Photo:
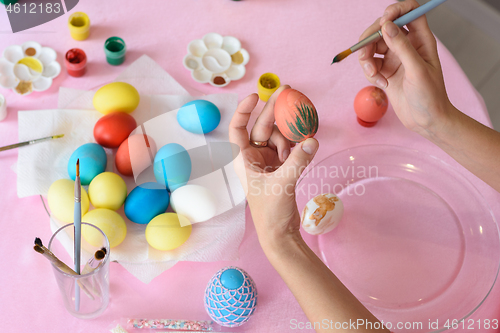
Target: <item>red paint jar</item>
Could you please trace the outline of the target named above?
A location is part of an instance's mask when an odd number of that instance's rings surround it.
[[[67,70],[68,74],[74,77],[80,77],[84,75],[86,71],[87,58],[85,53],[83,50],[76,48],[68,50],[65,56],[65,63]]]

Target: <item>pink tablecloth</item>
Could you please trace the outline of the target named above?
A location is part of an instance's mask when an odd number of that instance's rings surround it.
[[[17,142],[17,111],[56,108],[58,86],[89,89],[113,80],[125,67],[143,54],[148,54],[187,89],[204,93],[233,92],[240,94],[240,99],[255,91],[257,79],[263,72],[274,72],[285,82],[306,93],[319,109],[321,124],[317,137],[321,146],[316,157],[318,161],[332,153],[350,147],[370,143],[385,143],[405,146],[425,151],[457,165],[441,151],[425,140],[404,128],[391,110],[375,128],[365,129],[356,124],[352,104],[355,93],[367,84],[354,55],[340,65],[330,66],[332,57],[356,41],[361,32],[393,1],[339,0],[302,1],[298,0],[247,0],[238,2],[226,0],[198,1],[191,0],[175,1],[153,0],[142,1],[96,0],[81,0],[75,10],[86,12],[91,17],[92,29],[90,38],[83,42],[72,41],[67,28],[67,15],[36,28],[16,34],[11,34],[5,10],[0,8],[0,49],[33,39],[58,51],[58,60],[63,64],[63,54],[70,48],[79,47],[85,50],[89,59],[88,72],[84,78],[71,78],[63,71],[48,91],[21,98],[10,91],[2,90],[8,102],[9,114],[7,119],[0,123],[0,146]],[[290,320],[307,321],[292,295],[267,260],[259,246],[251,219],[247,219],[247,230],[240,250],[241,260],[234,262],[198,263],[180,263],[145,286],[118,264],[111,263],[111,298],[109,307],[101,317],[93,320],[79,320],[72,317],[64,308],[49,264],[34,252],[31,245],[36,236],[48,241],[50,232],[47,215],[38,197],[18,199],[16,193],[16,175],[11,169],[17,158],[17,150],[0,154],[0,192],[2,271],[0,275],[0,320],[3,332],[104,332],[112,321],[121,317],[178,318],[208,319],[203,307],[203,291],[210,277],[220,268],[230,264],[242,267],[254,278],[259,290],[259,307],[251,321],[240,329],[251,332],[290,332]],[[251,55],[246,77],[222,89],[195,83],[182,65],[188,42],[209,32],[237,36]],[[439,46],[449,97],[457,107],[484,124],[491,125],[483,102],[448,51]],[[107,66],[102,48],[105,39],[114,35],[124,38],[129,49],[125,65],[118,67]],[[500,319],[500,285],[496,284],[490,295],[471,318],[476,319]],[[483,194],[496,216],[500,216],[500,195],[465,171],[463,172]]]

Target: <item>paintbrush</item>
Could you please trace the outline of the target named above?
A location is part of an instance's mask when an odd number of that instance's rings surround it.
[[[448,0],[431,0],[425,4],[411,11],[397,19],[393,22],[400,28],[406,25],[420,17],[424,15],[431,10]],[[374,43],[383,38],[382,31],[380,30],[375,33],[364,39],[350,48],[344,51],[339,54],[333,59],[332,64],[336,63],[341,61],[353,53],[366,46],[370,44]]]
[[[19,143],[6,146],[2,147],[0,147],[0,151],[4,151],[21,147],[28,145],[34,144],[50,140],[54,139],[61,138],[65,135],[63,134],[59,135],[56,135],[47,137]]]
[[[79,159],[77,159],[76,167],[75,190],[74,220],[74,258],[75,272],[80,275],[81,245],[81,185],[79,171]],[[76,311],[79,311],[80,295],[79,289],[77,286],[75,289],[75,307]]]
[[[63,262],[58,259],[54,254],[45,247],[43,245],[40,238],[36,238],[34,248],[35,251],[41,254],[58,268],[65,273],[72,275],[79,275]],[[89,291],[81,282],[82,281],[77,281],[78,285],[82,288],[86,295],[93,300],[95,300],[93,296]]]
[[[94,257],[88,260],[88,261],[83,269],[81,273],[82,275],[87,274],[99,267],[106,254],[106,247],[105,249],[104,247],[99,250],[95,252]]]

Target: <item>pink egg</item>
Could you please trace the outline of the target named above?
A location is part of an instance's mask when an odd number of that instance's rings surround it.
[[[372,127],[383,117],[387,110],[388,106],[388,100],[387,96],[383,90],[374,86],[369,86],[362,89],[356,96],[354,102],[354,108],[357,118],[359,124],[365,127]]]
[[[122,175],[129,176],[138,175],[152,164],[157,151],[156,145],[153,139],[149,136],[142,134],[137,134],[129,137],[121,144],[117,151],[115,158],[115,163],[118,170]]]

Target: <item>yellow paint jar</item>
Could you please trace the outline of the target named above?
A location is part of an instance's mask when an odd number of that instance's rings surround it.
[[[72,38],[79,41],[87,39],[89,35],[90,29],[90,20],[86,13],[80,12],[75,12],[70,16],[68,20],[68,24],[70,32]]]
[[[280,86],[280,81],[278,76],[272,73],[266,73],[262,75],[261,75],[258,81],[258,93],[259,97],[262,101],[267,102],[271,96]]]

